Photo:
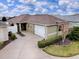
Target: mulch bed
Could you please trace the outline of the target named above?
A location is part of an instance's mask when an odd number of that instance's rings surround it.
[[[11,42],[14,40],[6,40],[8,41],[4,41],[2,45],[0,47],[0,51],[2,49]]]
[[[62,40],[59,41],[54,44],[56,45],[67,45],[71,43],[71,40],[67,39],[65,39],[63,43]]]

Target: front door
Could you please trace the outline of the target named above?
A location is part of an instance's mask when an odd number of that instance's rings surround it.
[[[26,31],[26,23],[21,23],[21,29],[22,31]]]

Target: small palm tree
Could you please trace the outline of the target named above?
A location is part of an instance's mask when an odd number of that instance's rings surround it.
[[[69,31],[69,25],[64,23],[63,25],[62,23],[62,35],[63,33],[62,38],[63,38],[62,40],[63,44],[65,40],[67,35],[68,35]]]
[[[58,30],[60,25],[61,27],[60,29],[62,33],[62,42],[63,44],[65,40],[67,35],[69,32],[69,27],[68,23],[64,22],[60,22],[62,23],[57,23],[58,25]],[[57,31],[57,35],[58,33],[60,31]]]
[[[66,37],[68,35],[69,31],[69,23],[67,22],[61,22],[59,23],[57,22],[58,27],[56,28],[60,29],[62,33],[62,42],[64,45]],[[57,37],[58,35],[59,30],[57,30]]]

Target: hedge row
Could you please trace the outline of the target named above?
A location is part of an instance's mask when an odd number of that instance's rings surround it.
[[[62,39],[62,37],[60,36],[52,38],[45,39],[47,40],[44,39],[40,41],[38,41],[38,46],[39,48],[43,48],[52,44]]]

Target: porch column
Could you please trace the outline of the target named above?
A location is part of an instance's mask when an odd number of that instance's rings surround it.
[[[46,40],[48,36],[47,31],[47,27],[45,25],[45,40]]]
[[[16,32],[20,33],[21,31],[21,24],[19,23],[17,23],[17,29],[18,31]]]
[[[19,28],[21,33],[21,24],[19,22]]]

